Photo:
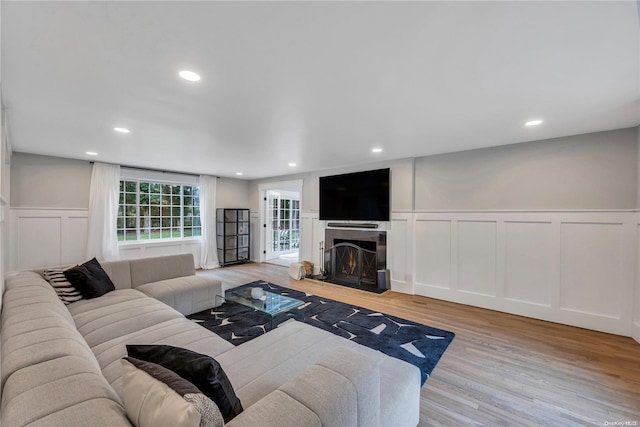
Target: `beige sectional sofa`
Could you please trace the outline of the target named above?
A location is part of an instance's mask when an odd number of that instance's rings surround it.
[[[188,315],[213,307],[216,303],[215,296],[222,293],[222,282],[208,275],[196,275],[193,256],[189,254],[176,255],[107,262],[101,263],[102,268],[106,271],[117,289],[135,289],[163,302],[183,314]],[[34,271],[43,274],[44,269]]]
[[[66,306],[60,301],[52,287],[36,272],[22,272],[6,280],[2,311],[1,346],[1,425],[6,426],[130,426],[120,395],[122,384],[120,359],[127,354],[125,344],[164,344],[182,347],[214,357],[221,364],[245,410],[230,422],[228,426],[416,426],[419,417],[420,375],[416,367],[327,332],[299,322],[289,322],[264,335],[236,347],[210,331],[185,318],[182,313],[198,311],[202,304],[213,306],[214,294],[221,291],[221,283],[194,275],[192,258],[161,257],[152,259],[102,264],[118,289],[98,298],[79,301]]]

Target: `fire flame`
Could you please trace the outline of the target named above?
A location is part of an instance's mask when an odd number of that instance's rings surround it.
[[[348,258],[347,262],[343,264],[342,269],[342,273],[347,274],[353,275],[355,273],[357,266],[357,251],[352,249],[353,248],[349,248],[348,251]]]

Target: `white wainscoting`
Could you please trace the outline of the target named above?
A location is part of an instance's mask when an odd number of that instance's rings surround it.
[[[636,281],[636,267],[640,245],[637,213],[630,211],[582,212],[413,212],[414,290],[415,294],[622,335],[631,335]],[[401,245],[400,236],[394,236],[394,246]]]
[[[11,208],[10,213],[10,231],[9,270],[14,271],[51,266],[67,265],[83,261],[86,251],[87,229],[88,214],[86,209],[33,209]]]
[[[636,224],[636,237],[637,241],[636,246],[636,270],[635,293],[635,299],[634,320],[632,326],[632,331],[631,335],[634,339],[640,343],[640,214],[638,214]]]
[[[633,337],[640,342],[640,272],[640,231],[640,215],[635,211],[587,212],[393,212],[387,230],[387,264],[391,271],[391,290],[426,296],[591,329]],[[84,209],[36,209],[12,208],[10,212],[9,271],[84,262],[88,212]],[[125,259],[191,252],[198,261],[200,257],[200,241],[194,240],[121,245],[120,256]],[[319,243],[324,240],[324,221],[320,221],[317,212],[301,212],[301,257],[317,264],[320,259]],[[252,216],[254,243],[260,226],[258,219]]]
[[[414,277],[412,252],[414,229],[413,215],[409,213],[397,213],[393,212],[391,216],[390,226],[387,232],[387,267],[390,271],[391,289],[394,291],[412,294],[414,293],[413,284]]]
[[[196,266],[200,265],[201,249],[201,241],[197,239],[192,240],[168,241],[161,241],[150,243],[142,243],[124,244],[120,245],[119,250],[120,259],[132,259],[152,257],[187,253],[191,253],[194,257],[194,261]]]
[[[261,239],[259,233],[263,233],[264,228],[262,227],[261,216],[260,211],[250,211],[250,259],[253,261],[259,262],[261,258],[261,254],[262,248],[260,247]]]
[[[319,273],[321,266],[321,260],[320,243],[324,241],[324,230],[323,221],[319,221],[319,213],[316,211],[302,211],[300,214],[300,238],[301,236],[299,257],[301,261],[303,260],[314,262],[314,269],[316,274]]]
[[[85,261],[88,219],[88,209],[38,209],[12,208],[10,212],[11,217],[9,269],[12,271],[80,263]],[[184,253],[192,253],[197,264],[199,264],[201,247],[200,240],[167,241],[124,244],[120,245],[120,259],[130,259]]]

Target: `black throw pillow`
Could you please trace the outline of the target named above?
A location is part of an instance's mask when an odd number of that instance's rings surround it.
[[[64,274],[67,279],[82,295],[86,299],[97,298],[111,291],[115,290],[115,286],[107,274],[103,269],[97,260],[94,258],[82,264],[64,271]]]
[[[157,364],[169,369],[193,384],[208,397],[215,402],[227,423],[243,411],[241,403],[237,397],[230,382],[219,363],[212,357],[181,348],[167,345],[126,345],[128,356],[141,360]]]

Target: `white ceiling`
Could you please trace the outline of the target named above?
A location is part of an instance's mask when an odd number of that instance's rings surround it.
[[[238,170],[251,179],[385,160],[434,154],[640,125],[640,60],[638,3],[634,1],[506,2],[163,2],[1,2],[2,89],[14,151],[101,161],[152,168],[235,177]],[[186,68],[203,76],[199,83],[185,82],[176,74]],[[539,117],[545,122],[537,127],[524,127],[523,122]],[[113,132],[114,125],[132,129],[128,136]],[[373,147],[384,148],[381,154],[370,153]],[[100,155],[89,158],[85,151],[97,151]]]

